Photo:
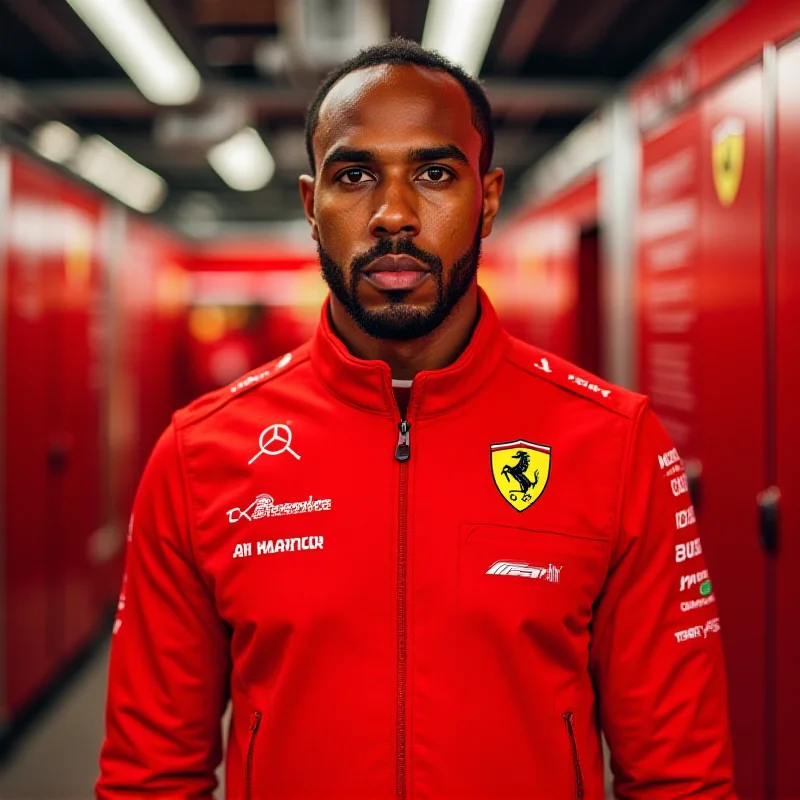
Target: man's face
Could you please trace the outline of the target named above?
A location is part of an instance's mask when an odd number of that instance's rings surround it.
[[[408,340],[429,334],[440,324],[471,285],[477,270],[482,236],[488,235],[499,197],[503,176],[482,178],[479,172],[481,138],[472,121],[472,108],[466,92],[455,79],[445,73],[413,66],[383,65],[353,72],[335,84],[323,103],[313,142],[318,176],[301,178],[301,192],[318,246],[323,275],[333,294],[366,333],[381,339]],[[487,204],[484,183],[491,185]]]

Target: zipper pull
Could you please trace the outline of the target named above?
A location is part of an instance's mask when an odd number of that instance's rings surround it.
[[[405,419],[399,423],[399,437],[395,452],[395,457],[398,461],[403,462],[409,460],[410,456],[410,425]]]
[[[249,729],[254,735],[258,730],[260,726],[261,718],[261,711],[257,711],[252,714],[251,719],[252,721]]]

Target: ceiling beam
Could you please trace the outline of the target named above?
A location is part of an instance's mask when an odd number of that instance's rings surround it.
[[[52,8],[45,8],[43,0],[28,0],[28,3],[12,2],[7,4],[7,8],[21,20],[44,44],[49,51],[64,59],[73,59],[80,58],[84,53],[85,48],[76,36],[64,26],[62,22]]]
[[[123,82],[93,81],[71,81],[67,82],[39,82],[25,84],[23,88],[26,100],[32,108],[49,114],[104,115],[112,114],[130,117],[151,116],[158,111],[130,84]],[[509,113],[572,110],[592,110],[609,98],[614,90],[613,83],[591,80],[486,80],[484,84],[493,108],[498,114]],[[254,114],[303,114],[312,97],[313,91],[294,88],[278,88],[261,85],[230,82],[210,82],[205,85],[203,100],[212,102],[222,99],[243,101]]]
[[[603,0],[605,1],[586,4],[586,13],[582,15],[571,28],[563,43],[563,49],[566,54],[581,54],[586,53],[599,46],[605,36],[626,8],[631,4],[630,0]]]
[[[509,71],[517,70],[523,63],[533,48],[538,37],[552,9],[556,5],[556,0],[522,0],[522,3],[500,47],[497,58],[497,63],[500,68]]]
[[[546,110],[550,112],[565,111],[591,111],[611,97],[615,89],[614,83],[592,80],[551,80],[524,79],[520,80],[485,80],[484,84],[493,109],[497,113],[513,113],[518,114],[522,111],[537,113]]]

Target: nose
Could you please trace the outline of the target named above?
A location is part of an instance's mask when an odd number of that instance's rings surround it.
[[[370,220],[369,231],[371,235],[380,238],[395,236],[401,234],[412,236],[418,235],[420,231],[420,223],[416,203],[416,194],[413,187],[409,186],[405,180],[393,180],[387,178],[381,190],[375,193],[377,207]]]

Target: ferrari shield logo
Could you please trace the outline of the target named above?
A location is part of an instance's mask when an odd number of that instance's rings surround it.
[[[737,195],[740,186],[743,170],[745,147],[745,125],[744,120],[737,118],[727,118],[715,127],[712,134],[712,160],[714,183],[718,197],[723,206],[728,207],[732,205]]]
[[[548,446],[521,440],[491,445],[491,464],[494,481],[500,493],[512,507],[521,512],[531,506],[542,494],[548,482],[552,449]]]

